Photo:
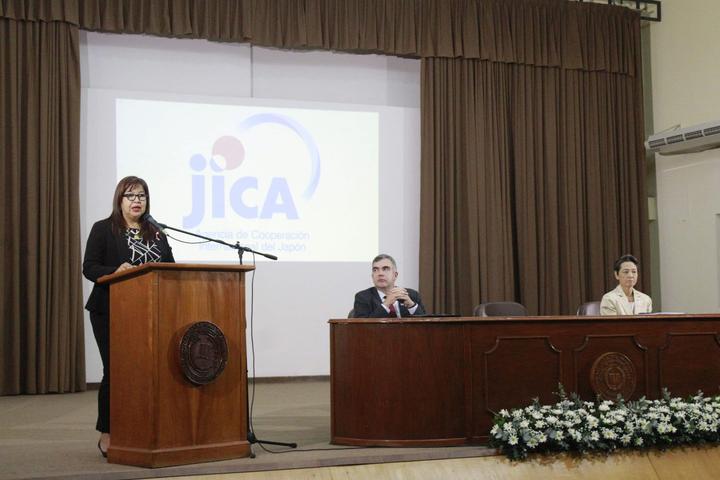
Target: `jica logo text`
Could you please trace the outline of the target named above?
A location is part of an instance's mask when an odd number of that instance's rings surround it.
[[[226,173],[239,167],[245,159],[245,149],[241,141],[233,136],[222,136],[214,142],[210,159],[206,159],[202,154],[194,154],[190,160],[191,180],[191,210],[183,219],[183,228],[194,228],[201,224],[208,212],[212,218],[227,218],[226,207],[228,203],[234,215],[247,219],[271,219],[278,215],[290,220],[298,219],[298,210],[286,178],[281,176],[270,176],[263,178],[248,176],[227,180]],[[314,141],[307,130],[295,120],[283,115],[265,113],[251,116],[240,123],[239,130],[243,132],[263,123],[278,124],[289,129],[302,139],[307,149],[307,154],[301,156],[310,158],[311,180],[301,195],[306,199],[310,199],[317,187],[320,171],[319,153]],[[224,166],[218,165],[214,158],[224,158]],[[209,198],[209,205],[205,204]]]

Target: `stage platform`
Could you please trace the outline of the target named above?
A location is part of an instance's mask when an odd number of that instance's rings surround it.
[[[100,455],[96,446],[98,435],[94,429],[97,405],[97,391],[67,394],[0,397],[0,480],[51,478],[115,480],[282,470],[303,468],[472,457],[495,454],[494,450],[481,447],[441,448],[364,448],[330,445],[330,384],[329,379],[311,381],[257,382],[253,416],[254,431],[259,439],[298,443],[296,450],[268,446],[266,451],[257,444],[252,446],[257,457],[173,467],[152,469],[110,464]]]
[[[330,444],[330,380],[257,383],[253,423],[258,436],[263,439],[297,442],[299,446],[295,451],[273,447],[268,450],[286,453],[271,453],[254,444],[256,457],[175,467],[151,469],[109,464],[100,455],[96,447],[97,435],[94,429],[97,391],[74,394],[0,397],[0,480],[45,478],[119,480],[123,479],[199,477],[204,479],[253,480],[281,478],[289,480],[310,478],[323,479],[407,478],[418,479],[454,478],[482,479],[571,478],[596,479],[715,479],[720,471],[720,447],[680,448],[665,452],[635,452],[582,457],[562,456],[537,456],[526,462],[510,462],[491,449],[476,446],[432,448],[375,448],[341,447]]]

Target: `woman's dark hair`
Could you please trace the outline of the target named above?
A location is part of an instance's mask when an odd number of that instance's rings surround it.
[[[614,265],[614,269],[615,273],[619,273],[621,267],[623,263],[628,262],[634,263],[636,267],[639,267],[639,262],[637,258],[629,254],[625,254],[620,257],[615,261]]]
[[[150,197],[148,185],[142,178],[134,176],[127,176],[119,181],[116,187],[113,199],[113,209],[110,217],[113,233],[117,235],[123,235],[128,226],[125,221],[122,211],[122,206],[123,196],[126,192],[134,187],[141,186],[144,190],[146,196],[145,209],[145,214],[150,214]],[[155,240],[158,230],[146,220],[143,215],[139,222],[141,235],[144,241],[149,242]]]

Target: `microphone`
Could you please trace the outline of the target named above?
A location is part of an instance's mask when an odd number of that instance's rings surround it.
[[[146,221],[152,225],[160,231],[163,231],[166,226],[156,221],[149,213],[145,213],[142,218],[143,221]]]

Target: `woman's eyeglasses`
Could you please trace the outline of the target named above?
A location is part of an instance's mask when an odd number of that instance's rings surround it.
[[[127,193],[123,195],[123,197],[132,202],[133,201],[138,200],[142,202],[146,201],[147,197],[147,195],[143,193],[137,193],[139,194],[131,193]]]

